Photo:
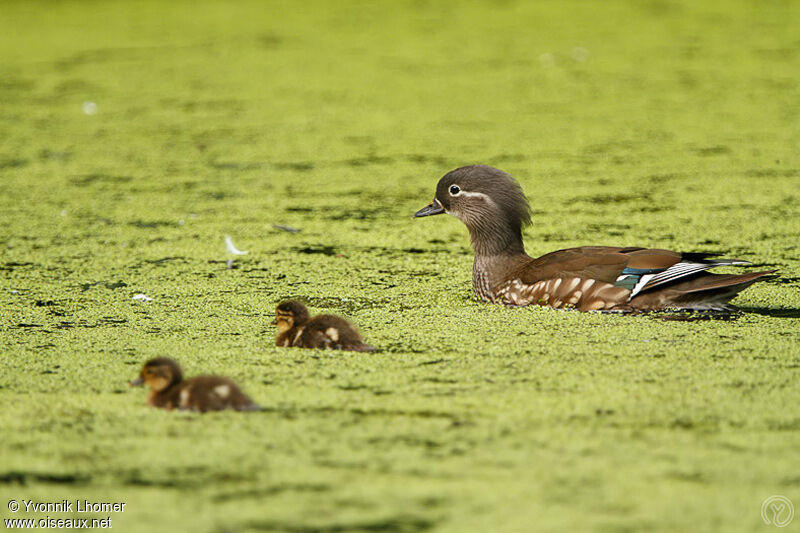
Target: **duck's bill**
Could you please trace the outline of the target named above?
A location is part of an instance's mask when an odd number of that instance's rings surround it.
[[[269,323],[273,325],[277,325],[277,318],[274,319]]]
[[[441,214],[445,212],[441,205],[434,199],[432,202],[414,214],[414,217],[421,217]]]
[[[142,386],[144,384],[144,380],[140,377],[136,379],[129,382],[129,386],[134,387],[138,386]]]

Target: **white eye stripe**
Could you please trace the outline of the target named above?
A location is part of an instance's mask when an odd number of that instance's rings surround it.
[[[463,196],[468,197],[483,198],[489,200],[491,200],[488,195],[485,194],[480,192],[470,192],[462,190],[460,190],[457,194],[453,194],[451,193],[452,196]]]
[[[449,187],[449,192],[451,196],[480,197],[484,198],[489,199],[488,195],[478,192],[471,192],[463,190],[458,184],[454,184]]]

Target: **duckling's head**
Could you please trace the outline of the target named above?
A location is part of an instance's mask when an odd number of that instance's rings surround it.
[[[517,244],[522,245],[521,232],[522,227],[530,223],[530,208],[526,197],[517,181],[510,175],[498,169],[484,165],[472,165],[458,168],[447,173],[439,180],[434,199],[429,205],[415,213],[415,218],[445,213],[451,214],[461,220],[469,229],[476,252],[492,243],[496,245]]]
[[[289,300],[281,303],[277,306],[275,319],[271,322],[278,325],[279,334],[287,331],[296,326],[302,325],[309,320],[310,316],[306,306],[301,302],[294,300]]]
[[[172,385],[178,383],[182,380],[182,372],[178,363],[170,358],[161,357],[147,361],[143,367],[139,377],[130,383],[131,386],[139,386],[145,384],[152,390],[157,392],[163,390]]]

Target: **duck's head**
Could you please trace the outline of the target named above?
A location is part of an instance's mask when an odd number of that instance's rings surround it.
[[[493,167],[482,165],[472,165],[458,168],[447,173],[439,180],[433,202],[414,214],[415,218],[445,213],[451,214],[459,219],[468,227],[476,251],[491,243],[496,245],[521,244],[521,228],[530,222],[530,208],[526,197],[517,181],[507,173]]]
[[[170,358],[161,357],[147,361],[143,367],[138,378],[130,382],[130,386],[140,386],[145,384],[151,389],[156,392],[163,390],[174,384],[179,383],[182,379],[182,372],[178,363]]]
[[[280,334],[302,324],[309,320],[309,312],[304,304],[295,300],[289,300],[281,303],[277,306],[275,319],[271,322],[277,326]]]

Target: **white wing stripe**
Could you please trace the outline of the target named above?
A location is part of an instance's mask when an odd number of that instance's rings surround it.
[[[646,290],[695,273],[700,272],[719,266],[735,264],[739,264],[738,260],[737,262],[692,263],[678,263],[664,271],[654,275],[652,278],[641,290]]]
[[[631,291],[628,301],[635,297],[639,293],[684,277],[719,266],[732,265],[749,264],[747,261],[729,260],[704,263],[680,262],[660,272],[653,274],[646,274],[642,275]],[[626,274],[618,277],[617,282],[622,281],[631,276],[635,276],[638,274]]]
[[[644,287],[655,275],[653,273],[648,275],[643,275],[641,278],[633,288],[629,297],[628,298],[628,302],[641,291]]]

